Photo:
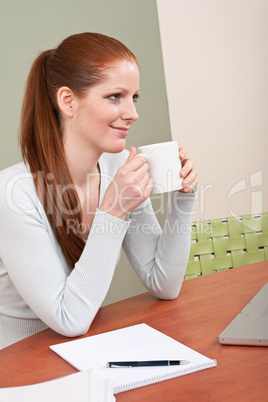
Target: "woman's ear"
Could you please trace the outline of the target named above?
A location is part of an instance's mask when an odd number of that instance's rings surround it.
[[[57,93],[57,98],[58,106],[62,114],[67,117],[73,117],[74,107],[74,95],[71,89],[67,87],[60,87]]]

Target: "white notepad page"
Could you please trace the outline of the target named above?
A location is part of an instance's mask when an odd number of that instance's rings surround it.
[[[94,368],[98,376],[101,381],[108,380],[112,381],[115,394],[121,392],[173,378],[208,368],[216,366],[216,361],[205,356],[182,344],[162,333],[145,324],[139,324],[133,326],[77,340],[50,346],[52,350],[80,371],[84,371]],[[123,368],[107,368],[105,364],[109,361],[136,361],[138,360],[187,360],[191,363],[184,365],[174,366]]]
[[[78,401],[81,402],[99,402],[98,388],[99,386],[93,369],[89,371],[81,372],[57,379],[41,383],[31,385],[15,387],[5,388],[0,389],[0,401],[4,402],[61,402],[59,401],[70,402]],[[108,400],[109,402],[113,402],[113,393],[110,391],[110,399],[103,399],[103,402]]]

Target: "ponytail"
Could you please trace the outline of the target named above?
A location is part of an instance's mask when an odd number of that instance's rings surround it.
[[[52,51],[50,50],[41,54],[34,63],[31,70],[26,84],[24,100],[22,108],[20,134],[20,141],[23,159],[29,166],[33,176],[38,195],[44,207],[46,214],[58,241],[69,264],[73,268],[75,263],[79,258],[84,247],[85,243],[83,239],[75,227],[79,227],[82,219],[78,196],[75,190],[69,170],[66,162],[58,120],[57,111],[53,108],[47,88],[46,83],[46,63]],[[72,222],[71,227],[67,222]]]

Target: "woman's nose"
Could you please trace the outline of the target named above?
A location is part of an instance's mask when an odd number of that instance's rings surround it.
[[[126,106],[122,114],[122,119],[131,121],[132,122],[136,122],[134,121],[138,120],[139,116],[136,109],[135,103],[134,103],[132,99]]]

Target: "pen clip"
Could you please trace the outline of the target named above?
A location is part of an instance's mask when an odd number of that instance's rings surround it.
[[[116,364],[108,362],[107,361],[106,367],[111,368],[131,368],[132,366],[128,364],[129,365],[125,364]]]

